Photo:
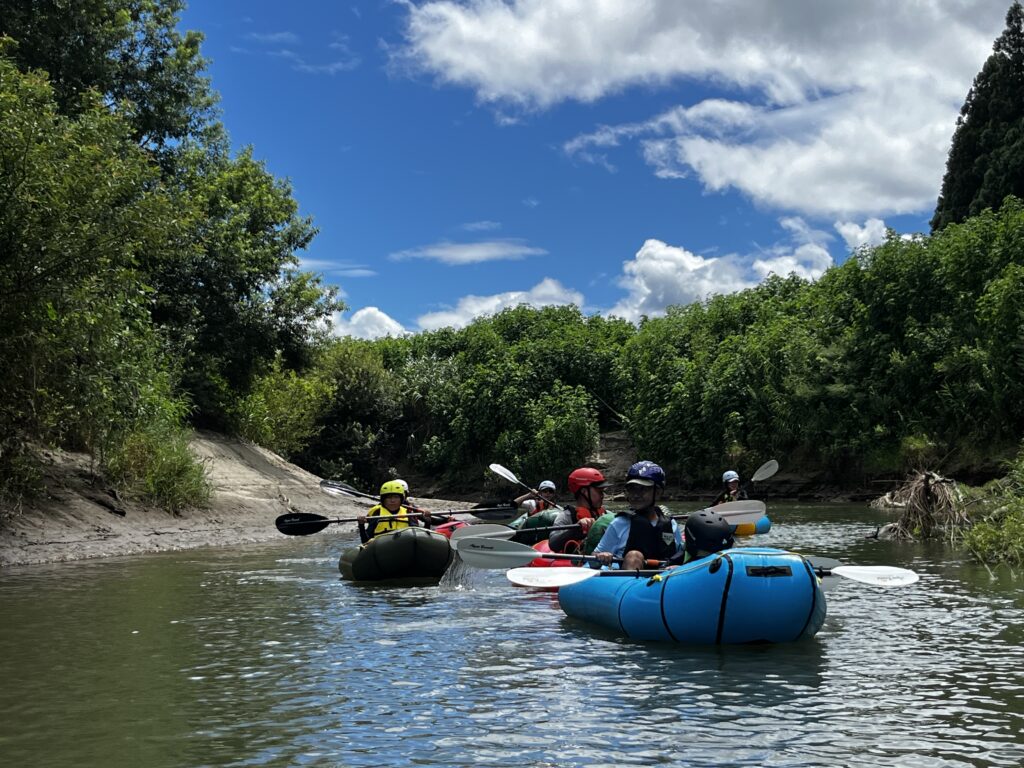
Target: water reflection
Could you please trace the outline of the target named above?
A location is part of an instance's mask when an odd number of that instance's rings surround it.
[[[773,531],[755,541],[860,564],[889,563],[918,569],[923,580],[910,588],[885,590],[840,579],[828,595],[829,615],[818,637],[791,645],[699,648],[633,642],[603,633],[564,617],[554,596],[511,588],[501,573],[462,569],[436,586],[407,589],[355,585],[339,580],[335,563],[345,542],[324,535],[235,549],[4,571],[0,583],[4,623],[0,638],[0,751],[7,765],[88,766],[523,765],[863,766],[886,765],[992,766],[1024,763],[1021,584],[1012,575],[959,561],[945,548],[865,540],[877,516],[864,508],[802,506],[772,511]]]

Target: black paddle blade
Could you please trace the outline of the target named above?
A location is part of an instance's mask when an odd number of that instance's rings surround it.
[[[326,528],[332,521],[311,513],[290,513],[278,517],[275,521],[275,525],[280,532],[287,535],[297,535],[302,536],[316,533]]]
[[[465,512],[473,515],[479,519],[490,522],[498,522],[511,519],[517,516],[518,512],[518,506],[513,502],[498,502],[499,506],[487,507],[477,506]]]
[[[483,501],[474,505],[474,509],[483,508],[491,508],[510,507],[514,509],[518,507],[514,501],[506,500],[486,500],[488,501]]]

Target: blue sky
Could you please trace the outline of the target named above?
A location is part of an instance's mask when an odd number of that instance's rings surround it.
[[[508,306],[576,303],[586,312],[637,319],[674,305],[754,286],[771,272],[814,278],[859,246],[878,242],[887,227],[904,234],[928,231],[958,110],[1003,26],[1010,0],[865,0],[855,3],[826,0],[479,0],[463,2],[306,2],[195,0],[182,16],[181,28],[203,31],[209,71],[234,146],[250,145],[272,173],[290,180],[303,215],[311,216],[321,231],[301,260],[339,288],[349,309],[336,317],[336,332],[365,338],[455,326]]]

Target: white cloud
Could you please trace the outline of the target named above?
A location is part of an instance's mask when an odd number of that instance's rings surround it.
[[[518,240],[506,239],[467,243],[442,242],[431,245],[396,252],[389,255],[391,260],[401,260],[414,258],[431,259],[450,265],[461,265],[504,260],[517,260],[532,256],[547,255],[547,250],[526,245]]]
[[[876,218],[868,218],[863,226],[853,222],[835,222],[834,226],[845,242],[849,250],[855,250],[862,247],[879,245],[885,241],[887,232],[885,222]]]
[[[825,244],[834,239],[832,235],[821,230],[814,229],[799,217],[784,217],[778,222],[789,234],[789,241],[778,243],[762,251],[759,257],[754,258],[751,267],[760,282],[772,273],[783,277],[793,274],[808,280],[814,280],[820,277],[834,262]]]
[[[579,292],[566,288],[558,281],[547,277],[528,291],[513,291],[487,296],[470,295],[461,298],[453,308],[421,315],[417,320],[420,330],[434,330],[445,327],[460,328],[464,327],[477,317],[494,314],[504,309],[524,304],[535,307],[556,306],[571,304],[582,306],[584,298]]]
[[[469,222],[462,225],[461,228],[467,231],[489,231],[496,230],[501,228],[501,223],[487,220],[480,220],[482,221]]]
[[[740,262],[735,256],[704,258],[681,247],[669,245],[659,240],[649,238],[631,261],[623,262],[623,274],[616,282],[629,293],[607,313],[636,322],[643,316],[660,316],[669,305],[686,305],[706,298],[712,294],[725,294],[752,287],[755,283],[748,279]]]
[[[326,63],[318,64],[310,63],[301,55],[290,49],[282,49],[274,51],[269,54],[290,61],[294,70],[310,74],[321,74],[334,75],[340,72],[349,71],[357,68],[361,62],[359,58],[352,56],[347,56],[343,59],[338,59]]]
[[[293,32],[285,31],[280,32],[262,33],[249,33],[247,37],[255,41],[266,44],[297,44],[300,40],[299,36]]]
[[[736,189],[760,204],[817,216],[844,217],[917,212],[933,207],[958,109],[1004,23],[1007,0],[936,0],[914,3],[867,0],[860,2],[729,0],[695,5],[674,0],[606,0],[599,4],[568,0],[510,0],[506,2],[437,0],[409,6],[404,61],[442,81],[471,89],[507,117],[508,111],[542,109],[569,100],[591,102],[630,88],[695,82],[715,97],[621,126],[606,126],[567,142],[564,149],[577,159],[616,169],[611,154],[623,143],[637,141],[655,173],[665,178],[692,177],[710,193]]]
[[[351,336],[364,339],[372,339],[387,336],[399,336],[407,333],[402,325],[376,307],[365,307],[353,313],[350,319],[344,319],[340,313],[335,313],[333,320],[335,336]]]
[[[691,304],[717,294],[727,294],[754,287],[772,273],[785,277],[792,273],[810,281],[818,278],[834,263],[825,245],[834,236],[821,230],[814,229],[799,217],[783,217],[779,222],[788,235],[785,240],[748,255],[733,254],[713,257],[700,256],[680,246],[670,245],[656,239],[647,240],[631,261],[623,262],[623,273],[616,281],[628,294],[606,313],[636,322],[643,316],[654,317],[663,315],[669,306]]]

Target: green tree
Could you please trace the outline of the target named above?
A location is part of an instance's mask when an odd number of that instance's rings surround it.
[[[214,108],[216,97],[203,73],[207,62],[200,56],[201,33],[191,31],[180,33],[177,26],[185,0],[0,0],[0,36],[9,36],[18,42],[11,55],[23,71],[42,70],[48,74],[59,109],[72,117],[88,107],[84,95],[94,89],[121,111],[128,121],[134,141],[159,152],[188,137],[217,130]]]
[[[123,486],[172,507],[202,500],[206,491],[201,469],[185,448],[180,425],[188,407],[173,393],[171,370],[148,314],[152,294],[136,267],[141,254],[158,254],[180,237],[178,220],[155,167],[130,137],[130,126],[107,110],[95,93],[86,99],[75,118],[60,114],[48,81],[39,73],[21,74],[10,61],[0,56],[0,267],[0,423],[0,494],[18,495],[31,489],[32,460],[26,448],[33,441],[84,449],[99,457],[100,469],[116,466],[115,477]]]
[[[286,368],[304,368],[310,363],[313,350],[326,336],[326,320],[345,305],[336,300],[336,288],[325,286],[319,276],[299,270],[296,252],[306,247],[316,233],[311,221],[299,215],[289,184],[272,176],[248,149],[232,158],[223,144],[205,147],[191,146],[182,152],[179,172],[165,183],[174,187],[176,204],[184,219],[184,232],[173,249],[143,259],[141,265],[156,292],[153,321],[166,332],[182,363],[183,383],[194,399],[201,423],[223,428],[229,423],[226,415],[237,397],[247,393],[255,377],[268,371],[279,354]]]
[[[1024,7],[1016,0],[1006,14],[1006,28],[995,42],[993,52],[975,79],[958,118],[936,209],[931,222],[933,232],[977,214],[986,208],[998,209],[1006,195],[1024,196]]]

